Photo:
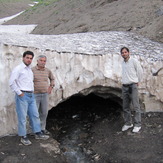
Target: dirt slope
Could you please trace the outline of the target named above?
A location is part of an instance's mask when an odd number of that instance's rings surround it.
[[[137,33],[145,36],[156,41],[163,42],[163,1],[161,0],[114,0],[92,0],[94,1],[86,0],[79,0],[81,1],[73,0],[57,0],[59,1],[43,4],[38,5],[32,8],[18,17],[5,24],[38,24],[38,27],[31,33],[36,34],[53,34],[76,33],[81,32],[104,31],[128,31]]]
[[[7,1],[0,0],[0,18],[8,17],[16,14],[27,9],[31,7],[29,4],[31,3],[31,0],[19,0],[15,2],[14,1],[10,1],[6,0]]]

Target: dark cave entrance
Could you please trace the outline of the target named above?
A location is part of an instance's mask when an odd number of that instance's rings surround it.
[[[121,114],[122,110],[122,106],[120,105],[122,102],[120,98],[113,96],[113,98],[103,98],[98,96],[93,93],[86,96],[73,96],[66,101],[61,103],[57,106],[51,109],[49,112],[47,120],[47,128],[51,133],[53,138],[57,140],[60,144],[61,149],[64,154],[69,162],[74,163],[81,162],[88,163],[95,160],[95,155],[94,150],[89,150],[91,145],[95,143],[92,137],[94,135],[94,131],[97,129],[99,130],[103,125],[107,125],[111,133],[115,129],[119,128],[122,122],[122,118]],[[101,134],[105,135],[105,131]]]
[[[93,93],[90,94],[86,96],[84,96],[74,95],[67,100],[59,104],[55,107],[50,110],[48,114],[47,123],[47,129],[50,130],[55,138],[59,137],[65,132],[67,132],[68,128],[73,126],[77,123],[85,123],[85,122],[94,124],[96,121],[100,121],[106,118],[109,119],[115,117],[116,119],[120,118],[122,110],[122,101],[119,97],[109,98],[105,98],[107,99],[98,96]]]

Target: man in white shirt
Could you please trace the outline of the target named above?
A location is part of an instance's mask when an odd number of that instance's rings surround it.
[[[121,55],[124,59],[123,63],[122,64],[122,89],[123,105],[124,121],[125,123],[123,127],[122,126],[122,131],[125,131],[133,127],[133,125],[130,107],[130,102],[132,101],[134,112],[134,127],[132,131],[136,133],[141,129],[141,113],[139,101],[138,92],[138,87],[139,83],[142,79],[143,73],[141,66],[137,60],[133,58],[130,57],[129,49],[126,47],[122,47],[120,53],[121,51]]]
[[[49,136],[42,134],[40,124],[39,114],[37,109],[36,102],[34,96],[33,72],[32,71],[30,65],[32,61],[34,56],[33,52],[29,51],[27,51],[23,53],[23,62],[19,65],[16,67],[14,69],[11,74],[9,82],[9,84],[11,88],[15,93],[16,110],[18,119],[18,135],[21,136],[21,141],[24,145],[28,145],[32,144],[30,140],[28,139],[26,131],[26,120],[28,114],[30,122],[33,132],[34,134],[35,132],[35,139],[43,139],[45,140],[49,138]]]

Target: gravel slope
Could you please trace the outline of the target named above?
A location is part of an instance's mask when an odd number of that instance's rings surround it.
[[[81,1],[73,0],[59,0],[52,3],[41,4],[34,7],[29,10],[16,18],[6,23],[7,24],[38,24],[37,28],[31,33],[36,34],[46,34],[50,35],[53,34],[76,33],[81,32],[104,31],[127,31],[134,32],[138,34],[142,35],[156,41],[163,42],[163,0],[101,0],[96,0],[92,1],[88,0],[79,0]],[[14,10],[17,10],[16,6]]]

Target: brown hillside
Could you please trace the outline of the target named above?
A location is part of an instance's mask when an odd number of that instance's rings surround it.
[[[66,0],[59,0],[52,3],[48,3],[36,6],[28,10],[24,13],[18,17],[6,23],[7,24],[38,24],[37,28],[31,33],[36,34],[46,34],[50,35],[55,34],[76,33],[81,32],[106,31],[128,31],[143,35],[153,40],[163,42],[163,0],[101,0]]]
[[[15,2],[9,1],[3,0],[5,1],[1,0],[0,1],[0,18],[8,17],[16,14],[29,8],[30,8],[29,4],[31,3],[31,0],[19,0]]]

